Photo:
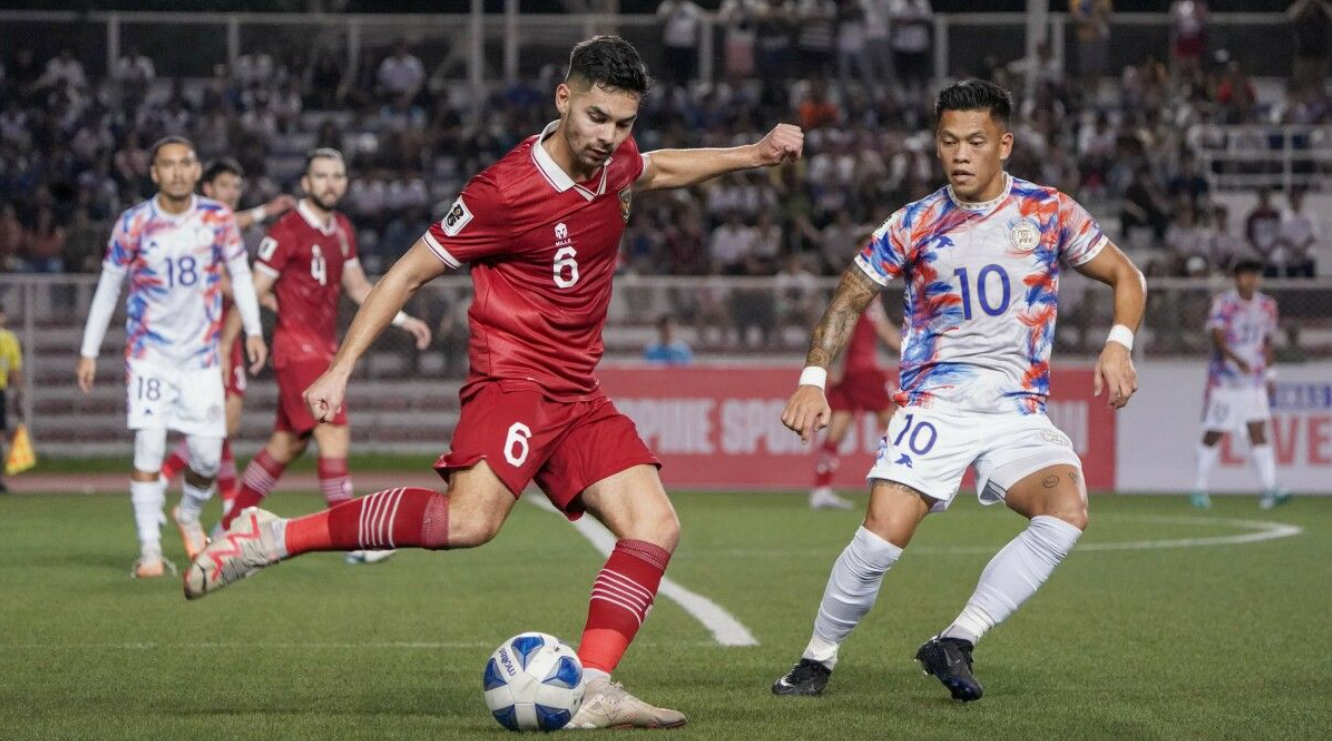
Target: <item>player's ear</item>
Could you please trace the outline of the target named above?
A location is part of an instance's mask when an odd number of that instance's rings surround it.
[[[569,110],[572,91],[567,83],[560,83],[557,87],[555,93],[555,100],[557,108],[561,118],[567,117]]]
[[[1002,135],[1000,149],[1001,160],[1009,160],[1014,144],[1014,136],[1011,131],[1005,129]]]

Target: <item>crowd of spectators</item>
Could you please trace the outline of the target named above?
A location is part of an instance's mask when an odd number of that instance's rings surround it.
[[[153,60],[131,47],[104,78],[89,76],[70,49],[42,61],[29,49],[15,48],[0,68],[0,271],[96,271],[113,216],[151,193],[146,150],[162,135],[191,136],[202,158],[231,155],[246,169],[246,207],[295,188],[301,153],[314,146],[338,146],[348,154],[353,182],[343,207],[358,227],[363,259],[370,271],[382,270],[420,235],[466,180],[554,116],[549,96],[560,70],[552,64],[541,78],[492,88],[484,103],[470,106],[458,86],[428,69],[403,41],[352,71],[335,44],[313,41],[310,49],[252,50],[206,79],[162,79]],[[660,7],[663,58],[636,132],[641,148],[736,145],[757,140],[777,121],[795,121],[807,130],[806,158],[789,167],[730,176],[693,190],[637,197],[625,239],[623,271],[640,274],[780,275],[789,283],[841,271],[865,234],[897,207],[939,187],[931,130],[932,14],[929,0],[727,0],[720,7],[721,68],[715,85],[696,83],[702,11],[689,0],[665,0]],[[1017,144],[1008,169],[1015,175],[1058,187],[1088,204],[1115,238],[1150,255],[1154,274],[1206,274],[1223,270],[1238,256],[1258,256],[1274,274],[1313,275],[1322,238],[1320,221],[1305,210],[1303,192],[1263,193],[1253,213],[1230,214],[1216,202],[1193,154],[1211,123],[1330,123],[1332,116],[1321,67],[1305,65],[1282,101],[1259,101],[1253,83],[1237,62],[1207,44],[1205,2],[1175,3],[1170,48],[1115,75],[1105,68],[1112,7],[1110,0],[1073,2],[1078,70],[1065,70],[1046,44],[1033,60],[988,59],[967,73],[1008,85],[1021,105],[1013,123]],[[1327,51],[1328,33],[1296,26],[1297,48]],[[1327,2],[1304,0],[1291,13],[1324,23]],[[775,313],[804,310],[776,305]]]

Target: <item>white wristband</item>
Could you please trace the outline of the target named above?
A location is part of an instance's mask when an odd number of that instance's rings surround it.
[[[1271,367],[1266,370],[1266,374],[1265,376],[1267,381],[1275,381],[1277,377],[1277,370],[1273,367]]]
[[[402,327],[411,317],[403,311],[399,311],[392,320],[391,324],[396,327]]]
[[[798,385],[802,386],[806,385],[815,386],[821,390],[825,389],[827,374],[827,369],[814,366],[808,366],[803,369],[799,379]]]
[[[265,206],[261,205],[250,210],[249,213],[254,223],[260,223],[266,220],[268,214]]]
[[[1121,324],[1115,324],[1110,331],[1106,342],[1116,342],[1124,346],[1131,352],[1133,348],[1134,334],[1127,326]]]

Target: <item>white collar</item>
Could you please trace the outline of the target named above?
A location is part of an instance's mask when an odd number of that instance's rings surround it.
[[[172,222],[180,222],[193,213],[199,205],[197,194],[191,194],[190,203],[186,210],[175,214],[163,210],[159,207],[158,198],[159,192],[150,199],[154,214]]]
[[[321,223],[317,215],[308,207],[306,199],[301,199],[298,203],[297,209],[299,213],[310,226],[318,230],[325,235],[331,235],[335,232],[336,226],[336,217],[331,214],[327,225]]]
[[[574,189],[587,200],[591,201],[605,192],[609,167],[613,158],[608,157],[601,169],[601,176],[595,192],[577,183],[558,165],[544,148],[541,143],[556,130],[559,124],[557,120],[548,124],[538,136],[532,147],[532,158],[538,169],[556,191],[562,193]]]
[[[947,186],[947,191],[950,198],[957,207],[963,210],[978,212],[986,212],[991,210],[1004,201],[1009,195],[1011,191],[1013,180],[1011,176],[1005,172],[1005,186],[1000,195],[993,199],[982,203],[960,201],[955,194],[951,185]]]

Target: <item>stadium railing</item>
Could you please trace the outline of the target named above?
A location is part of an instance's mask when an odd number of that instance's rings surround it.
[[[231,65],[243,54],[260,50],[282,59],[293,50],[332,49],[348,71],[379,60],[398,39],[407,39],[412,50],[439,79],[479,83],[535,78],[549,65],[563,67],[572,44],[596,32],[616,32],[638,45],[651,67],[661,60],[660,23],[655,15],[559,14],[318,14],[151,12],[105,11],[87,12],[0,10],[0,48],[33,47],[42,61],[69,47],[91,75],[105,76],[124,52],[135,46],[155,61],[159,75],[169,77],[208,77],[220,63]],[[979,72],[988,57],[1003,63],[1023,57],[1035,48],[1024,13],[959,13],[934,16],[935,79]],[[1209,17],[1209,49],[1226,51],[1250,76],[1285,77],[1291,72],[1290,20],[1282,13],[1216,13]],[[1163,13],[1115,13],[1106,69],[1112,75],[1150,55],[1164,60],[1168,51],[1169,17]],[[722,72],[723,24],[708,12],[700,38],[698,77],[710,81]],[[1050,13],[1043,26],[1056,58],[1071,72],[1077,55],[1076,36],[1066,13]]]
[[[817,320],[837,279],[817,277],[619,276],[605,333],[606,363],[639,363],[645,348],[658,338],[657,321],[665,315],[674,318],[675,336],[691,346],[699,363],[798,367],[806,351],[809,329]],[[103,347],[94,393],[84,396],[74,382],[74,369],[88,307],[98,277],[89,275],[52,276],[0,275],[0,299],[25,352],[23,408],[19,410],[41,452],[47,455],[119,454],[129,451],[130,438],[124,433],[123,309],[117,314]],[[445,276],[422,289],[407,308],[430,323],[436,337],[427,351],[417,351],[406,334],[389,328],[361,364],[348,394],[358,451],[435,452],[449,438],[457,413],[457,392],[466,373],[467,312],[472,286],[467,276]],[[1211,279],[1151,278],[1148,312],[1136,353],[1140,362],[1171,359],[1203,362],[1211,343],[1202,329],[1212,296],[1230,287],[1228,279]],[[1332,359],[1332,278],[1268,280],[1263,289],[1279,300],[1282,333],[1277,341],[1279,363],[1298,363]],[[1100,349],[1112,320],[1110,292],[1071,272],[1064,274],[1054,363],[1089,363]],[[277,393],[268,370],[251,380],[240,449],[251,451],[270,431]],[[900,316],[901,289],[893,286],[885,296],[889,313]],[[354,307],[344,300],[340,320],[345,329]],[[265,314],[270,342],[273,316]]]

